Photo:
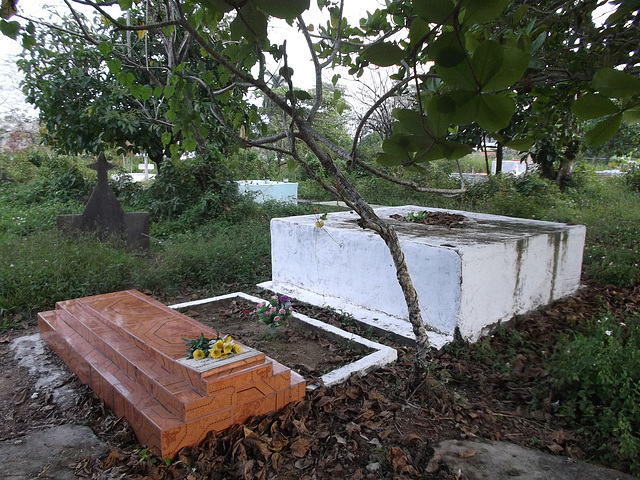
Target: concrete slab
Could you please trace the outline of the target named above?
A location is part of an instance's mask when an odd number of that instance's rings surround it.
[[[0,477],[4,480],[20,480],[42,478],[61,480],[75,480],[79,478],[75,473],[74,466],[88,459],[95,460],[106,455],[109,450],[107,444],[98,439],[88,427],[75,425],[61,425],[28,434],[20,438],[15,438],[0,442],[0,457],[2,461]]]
[[[446,465],[452,473],[462,479],[469,480],[589,480],[633,480],[637,477],[562,456],[557,456],[505,442],[497,442],[485,440],[447,440],[434,445],[435,453],[426,471],[434,473],[438,470],[440,465]]]

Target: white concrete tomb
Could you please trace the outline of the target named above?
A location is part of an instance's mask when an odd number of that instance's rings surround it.
[[[236,182],[238,185],[238,189],[241,194],[250,194],[257,203],[263,203],[269,200],[287,203],[297,203],[297,190],[298,184],[294,182],[278,182],[266,180],[241,180]]]
[[[375,212],[396,228],[419,299],[421,310],[433,346],[438,347],[451,339],[457,326],[464,338],[475,341],[493,325],[573,293],[578,289],[586,229],[580,226],[448,210],[446,212],[464,215],[465,219],[459,227],[418,224],[389,218],[393,214],[405,215],[424,211],[424,206],[380,207]],[[358,226],[356,213],[351,212],[329,213],[323,227],[316,227],[316,215],[272,219],[271,224],[272,262],[272,281],[258,285],[315,305],[326,306],[349,313],[358,320],[393,334],[414,339],[404,298],[396,277],[394,265],[387,247],[379,236]],[[428,211],[445,211],[428,207]]]

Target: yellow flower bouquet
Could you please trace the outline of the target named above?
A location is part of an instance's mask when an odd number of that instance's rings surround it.
[[[241,346],[237,344],[233,341],[232,337],[228,335],[222,338],[216,333],[216,338],[208,338],[201,334],[199,338],[194,340],[185,338],[187,350],[186,358],[200,360],[209,357],[216,359],[225,358],[229,355],[241,353]]]

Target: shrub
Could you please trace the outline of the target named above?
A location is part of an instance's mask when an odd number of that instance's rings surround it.
[[[32,149],[15,152],[0,151],[0,174],[6,174],[7,178],[14,181],[23,183],[31,180],[37,177],[38,169],[44,157],[40,150]]]
[[[586,426],[596,427],[605,436],[610,436],[615,439],[616,445],[609,445],[604,440],[602,455],[616,467],[628,465],[633,474],[640,475],[640,314],[634,313],[622,321],[617,320],[613,315],[607,314],[591,322],[583,332],[577,334],[573,340],[560,342],[551,361],[551,372],[557,384],[557,389],[561,394],[561,406],[559,413],[567,416]]]
[[[560,192],[555,184],[541,177],[535,172],[528,172],[522,175],[516,176],[510,173],[493,175],[489,176],[486,182],[478,183],[469,187],[468,191],[462,196],[461,201],[467,208],[484,211],[491,213],[516,217],[542,219],[546,214],[546,210],[552,206],[559,196]]]
[[[132,207],[150,212],[151,221],[175,219],[183,215],[188,216],[184,220],[196,225],[204,220],[222,214],[237,198],[237,186],[232,182],[230,173],[222,164],[207,162],[197,159],[186,161],[167,161],[163,163],[159,173],[147,189],[134,190],[137,196],[133,197],[130,194],[127,198]]]
[[[640,192],[640,165],[635,164],[630,166],[624,178],[626,183],[627,187],[636,192]]]

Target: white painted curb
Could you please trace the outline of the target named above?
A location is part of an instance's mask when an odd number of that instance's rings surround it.
[[[329,335],[339,337],[345,342],[352,342],[373,350],[373,352],[354,362],[320,376],[320,383],[325,386],[332,386],[344,382],[352,375],[363,375],[372,370],[392,363],[397,360],[397,351],[393,348],[386,346],[320,321],[299,313],[295,312],[291,316],[301,323],[306,324],[313,329],[324,331]],[[258,304],[267,300],[240,292],[236,292],[215,297],[186,302],[168,306],[173,309],[180,309],[233,298],[240,298]],[[307,390],[313,390],[321,386],[316,384],[307,384]]]

